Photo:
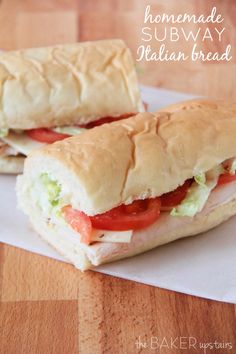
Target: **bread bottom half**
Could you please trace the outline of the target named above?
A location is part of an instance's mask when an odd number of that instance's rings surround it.
[[[18,174],[23,172],[23,170],[24,162],[25,158],[21,156],[11,156],[7,157],[0,157],[0,173],[7,174]]]
[[[101,252],[108,246],[104,243],[96,244],[97,249],[93,246],[82,246],[78,240],[78,242],[68,239],[66,234],[60,234],[60,227],[53,227],[45,223],[39,218],[31,218],[31,222],[34,228],[46,242],[52,246],[70,262],[83,271],[92,268],[101,264],[125,258],[134,256],[152,249],[158,246],[169,243],[178,239],[202,233],[217,226],[231,217],[236,213],[236,198],[235,198],[229,202],[219,205],[209,211],[209,213],[199,213],[198,217],[191,219],[191,221],[180,227],[176,227],[172,231],[160,232],[161,228],[158,228],[158,220],[154,225],[141,232],[146,236],[143,242],[132,242],[134,247],[126,247],[125,243],[123,247],[117,248],[118,251],[114,252],[109,255],[108,248],[105,252]],[[133,233],[133,240],[136,237],[140,238],[137,231]],[[170,216],[166,214],[166,221],[170,220]],[[95,252],[89,252],[90,247]],[[158,233],[157,237],[154,236]]]

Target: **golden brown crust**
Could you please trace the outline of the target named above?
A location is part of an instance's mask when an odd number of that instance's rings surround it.
[[[73,205],[89,215],[101,213],[123,203],[129,203],[135,199],[154,197],[161,195],[174,189],[193,176],[206,171],[225,160],[236,156],[236,108],[235,104],[217,105],[213,102],[200,110],[197,104],[190,110],[178,110],[171,113],[143,113],[129,119],[102,126],[44,148],[32,154],[27,160],[25,170],[25,180],[33,179],[44,170],[51,173],[70,190],[77,190],[79,193],[73,193]]]
[[[33,49],[2,53],[0,57],[0,97],[1,101],[0,118],[0,128],[25,129],[66,125],[70,125],[74,123],[86,123],[101,117],[120,115],[124,113],[138,112],[143,110],[135,69],[130,51],[122,40],[103,40],[105,41],[87,42],[64,45],[58,45],[53,47]]]
[[[158,111],[161,112],[171,112],[171,113],[179,111],[194,110],[198,109],[199,110],[211,109],[212,111],[217,110],[228,110],[230,106],[232,110],[236,110],[236,103],[229,102],[221,100],[213,100],[209,99],[199,98],[200,99],[195,99],[184,101],[164,107]]]

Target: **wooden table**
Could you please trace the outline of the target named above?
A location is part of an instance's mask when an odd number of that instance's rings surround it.
[[[224,343],[231,342],[234,349],[208,350],[204,352],[219,353],[236,353],[236,318],[234,305],[206,300],[152,287],[91,272],[81,274],[71,266],[2,244],[0,249],[1,313],[1,335],[0,352],[5,354],[31,353],[92,353],[154,353],[157,339],[164,344],[160,353],[180,353],[179,343],[181,339],[183,351],[187,341],[193,344],[195,338],[198,344],[218,341]],[[135,54],[139,43],[145,5],[151,4],[156,12],[178,13],[183,12],[208,13],[213,5],[222,13],[226,23],[227,37],[224,41],[202,44],[203,49],[221,50],[227,43],[236,44],[236,4],[234,0],[229,1],[173,0],[164,1],[152,0],[50,0],[46,1],[28,0],[2,0],[0,7],[0,48],[8,50],[12,49],[94,39],[120,37],[124,38]],[[236,97],[235,79],[236,67],[235,57],[229,62],[209,63],[173,62],[143,63],[139,64],[140,81],[145,84],[216,97],[232,99]],[[203,349],[195,350],[187,346],[186,353],[204,353]],[[181,48],[189,45],[182,41]],[[170,349],[171,339],[175,341]]]

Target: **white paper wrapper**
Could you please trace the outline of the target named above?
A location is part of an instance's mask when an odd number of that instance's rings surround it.
[[[181,240],[132,258],[102,266],[96,269],[100,272],[135,281],[206,298],[222,301],[236,303],[236,216],[227,222],[212,230],[202,235]],[[16,207],[16,199],[14,190],[15,184],[15,176],[0,176],[1,211],[0,216],[0,241],[40,254],[63,261],[65,260],[39,238],[29,225],[26,217]],[[142,87],[143,100],[149,104],[149,110],[154,111],[163,106],[193,97],[171,91]]]

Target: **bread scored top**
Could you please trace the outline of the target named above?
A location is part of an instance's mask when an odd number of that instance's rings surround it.
[[[0,58],[0,87],[1,93],[0,128],[25,129],[71,125],[75,123],[85,124],[95,119],[107,116],[114,116],[126,113],[135,113],[143,110],[134,63],[130,51],[122,40],[117,39],[61,45],[44,48],[27,49],[16,51],[1,53]]]
[[[190,110],[180,109],[175,112],[149,113],[141,113],[134,117],[95,128],[79,135],[53,144],[31,154],[26,161],[24,175],[25,185],[29,184],[42,173],[47,172],[71,193],[71,203],[73,207],[91,215],[102,213],[123,203],[129,204],[134,200],[155,197],[171,191],[181,185],[188,179],[198,174],[209,170],[225,160],[236,156],[236,105],[214,104],[210,105],[206,103],[204,109],[196,104]]]

